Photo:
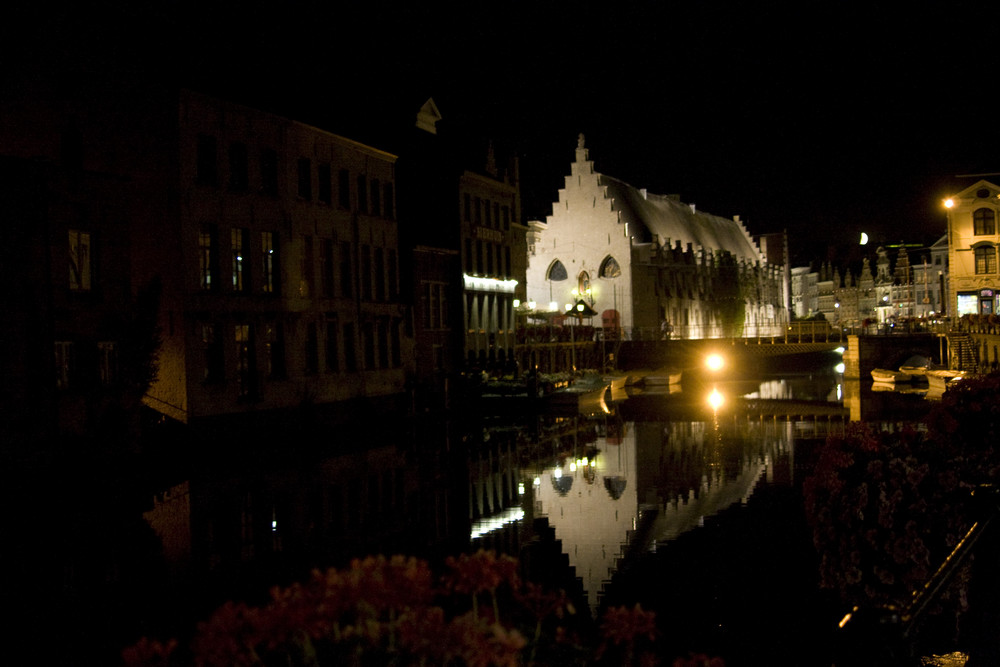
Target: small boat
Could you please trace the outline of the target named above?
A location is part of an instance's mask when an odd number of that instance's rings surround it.
[[[874,381],[886,383],[907,383],[912,381],[914,375],[898,370],[884,369],[880,368],[876,368],[871,371],[871,375]]]
[[[899,368],[899,372],[915,377],[924,376],[928,370],[933,367],[931,361],[925,357],[919,355],[908,358]]]
[[[929,392],[938,392],[942,393],[951,385],[961,380],[967,376],[967,371],[955,369],[929,369],[926,374]]]
[[[664,368],[654,371],[643,378],[643,382],[646,387],[657,386],[678,385],[681,381],[683,372]]]

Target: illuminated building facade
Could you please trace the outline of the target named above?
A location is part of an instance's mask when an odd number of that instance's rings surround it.
[[[948,269],[950,276],[948,313],[958,316],[967,314],[994,315],[998,312],[1000,292],[1000,274],[997,261],[997,247],[1000,242],[997,227],[997,218],[1000,211],[1000,186],[981,180],[949,198],[950,205],[947,209],[948,229]]]
[[[581,134],[570,171],[546,222],[529,222],[528,300],[535,313],[564,313],[567,307],[582,300],[597,313],[594,326],[602,328],[604,337],[659,338],[699,338],[782,334],[787,323],[790,291],[787,261],[776,263],[765,254],[738,219],[727,219],[704,213],[672,196],[653,195],[595,171]],[[786,255],[783,244],[771,239],[769,252],[776,256]]]

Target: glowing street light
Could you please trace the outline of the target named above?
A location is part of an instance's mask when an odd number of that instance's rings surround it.
[[[706,367],[711,371],[717,371],[722,369],[725,364],[724,358],[719,353],[713,353],[706,357]]]

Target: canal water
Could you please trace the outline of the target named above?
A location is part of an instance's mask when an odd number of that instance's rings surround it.
[[[817,559],[803,511],[800,482],[808,474],[817,448],[829,434],[842,432],[851,415],[844,405],[845,384],[833,358],[823,358],[811,367],[736,382],[690,383],[651,392],[629,391],[618,400],[582,407],[580,414],[548,419],[576,425],[521,470],[521,499],[511,526],[496,531],[520,531],[523,551],[526,525],[545,526],[569,562],[590,610],[597,616],[605,605],[640,605],[656,612],[662,643],[673,657],[695,652],[723,657],[728,665],[830,665],[833,629],[844,611],[829,592],[818,589]],[[479,528],[477,541],[490,546],[489,534]],[[713,392],[722,402],[714,408],[708,401]]]
[[[255,423],[242,432],[190,434],[161,425],[158,461],[142,469],[159,474],[158,492],[133,513],[126,475],[69,465],[37,477],[8,480],[7,490],[33,511],[15,515],[17,568],[8,568],[15,594],[25,593],[24,638],[70,654],[112,655],[139,635],[179,636],[226,599],[262,602],[271,586],[305,579],[311,569],[345,565],[352,558],[372,554],[409,554],[439,561],[448,555],[488,548],[519,557],[527,570],[566,590],[595,618],[606,605],[636,605],[655,612],[669,659],[695,651],[721,656],[728,665],[828,665],[834,627],[844,611],[829,592],[818,589],[817,559],[804,515],[800,488],[821,443],[863,412],[866,420],[920,419],[921,396],[875,396],[863,383],[845,383],[833,357],[824,356],[737,381],[618,389],[538,412],[504,399],[484,399],[478,413],[462,412],[449,421],[426,415],[410,420],[359,411],[357,419],[333,432],[313,427],[308,412],[250,448]],[[55,626],[66,641],[45,644]],[[50,664],[83,664],[50,654]],[[723,402],[712,406],[707,399],[713,389]]]

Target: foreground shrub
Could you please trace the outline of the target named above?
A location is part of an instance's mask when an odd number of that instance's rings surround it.
[[[656,664],[653,643],[656,634],[654,614],[637,607],[609,609],[594,636],[579,632],[573,605],[562,591],[548,591],[530,582],[521,582],[516,559],[482,551],[447,560],[445,572],[436,582],[427,563],[417,558],[376,556],[353,561],[347,569],[313,573],[308,582],[271,590],[271,602],[258,608],[231,602],[217,609],[208,620],[200,624],[189,649],[181,650],[176,640],[165,644],[145,639],[121,652],[127,667],[160,667],[190,665],[198,667],[388,665],[510,666],[538,664]],[[722,667],[722,660],[714,659],[712,667]]]
[[[966,379],[949,389],[926,416],[925,429],[884,430],[865,423],[852,424],[844,436],[827,439],[812,473],[803,483],[805,508],[820,561],[821,585],[838,592],[844,604],[865,606],[882,605],[905,606],[914,591],[925,583],[977,518],[977,508],[972,505],[972,490],[983,484],[995,484],[1000,474],[997,439],[1000,434],[1000,374]],[[965,609],[968,574],[966,567],[942,601],[959,613]]]

